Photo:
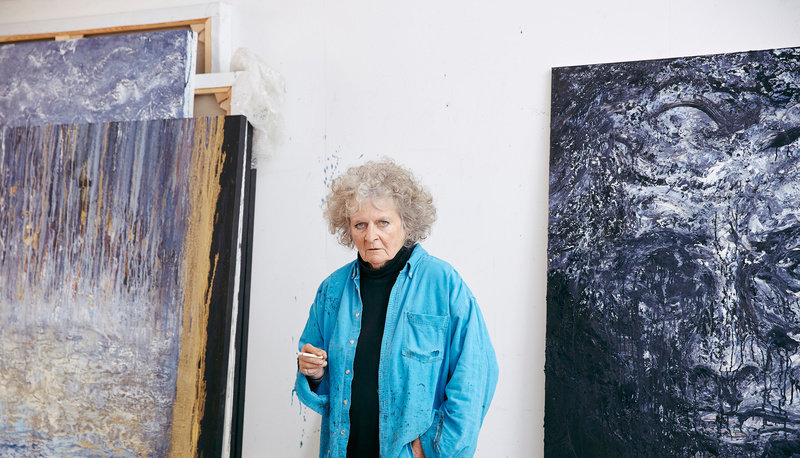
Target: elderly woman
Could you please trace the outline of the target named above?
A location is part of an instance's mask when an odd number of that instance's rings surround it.
[[[406,169],[386,160],[351,168],[333,182],[326,202],[325,215],[331,231],[342,245],[357,248],[357,259],[334,272],[320,285],[299,343],[298,370],[295,389],[302,402],[322,415],[320,457],[440,457],[473,456],[479,431],[494,392],[498,374],[496,357],[476,300],[458,273],[450,265],[428,254],[418,243],[427,236],[436,215],[431,196]]]

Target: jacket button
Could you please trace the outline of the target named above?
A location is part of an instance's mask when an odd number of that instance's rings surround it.
[[[343,436],[345,434],[345,430],[341,430],[340,432]]]
[[[343,400],[343,404],[346,405],[348,404],[348,401],[347,400]]]
[[[346,374],[350,374],[351,371],[349,369],[345,371]]]
[[[351,345],[354,344],[354,340],[350,340],[349,342]]]
[[[361,316],[360,315],[360,313],[358,312],[354,315],[357,317]]]

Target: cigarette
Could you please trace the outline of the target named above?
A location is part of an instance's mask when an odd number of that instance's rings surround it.
[[[312,358],[325,359],[323,358],[325,357],[314,354],[303,352],[297,352],[297,355],[299,356],[314,357]]]

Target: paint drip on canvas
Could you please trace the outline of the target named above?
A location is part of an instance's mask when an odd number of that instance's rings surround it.
[[[800,143],[800,49],[775,50],[660,60],[559,68],[553,70],[548,267],[545,444],[546,456],[787,456],[800,450]]]
[[[206,391],[207,335],[214,277],[225,260],[214,247],[215,225],[230,220],[217,210],[225,194],[223,179],[234,152],[223,150],[225,118],[0,128],[0,384],[0,456],[192,456],[196,453],[202,415],[215,402]]]

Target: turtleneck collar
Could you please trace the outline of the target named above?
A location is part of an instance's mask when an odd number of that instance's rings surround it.
[[[410,257],[416,245],[415,244],[410,247],[403,246],[398,252],[393,259],[389,261],[383,266],[377,269],[374,269],[358,255],[358,262],[360,269],[361,275],[365,277],[376,278],[399,272],[403,268]]]

